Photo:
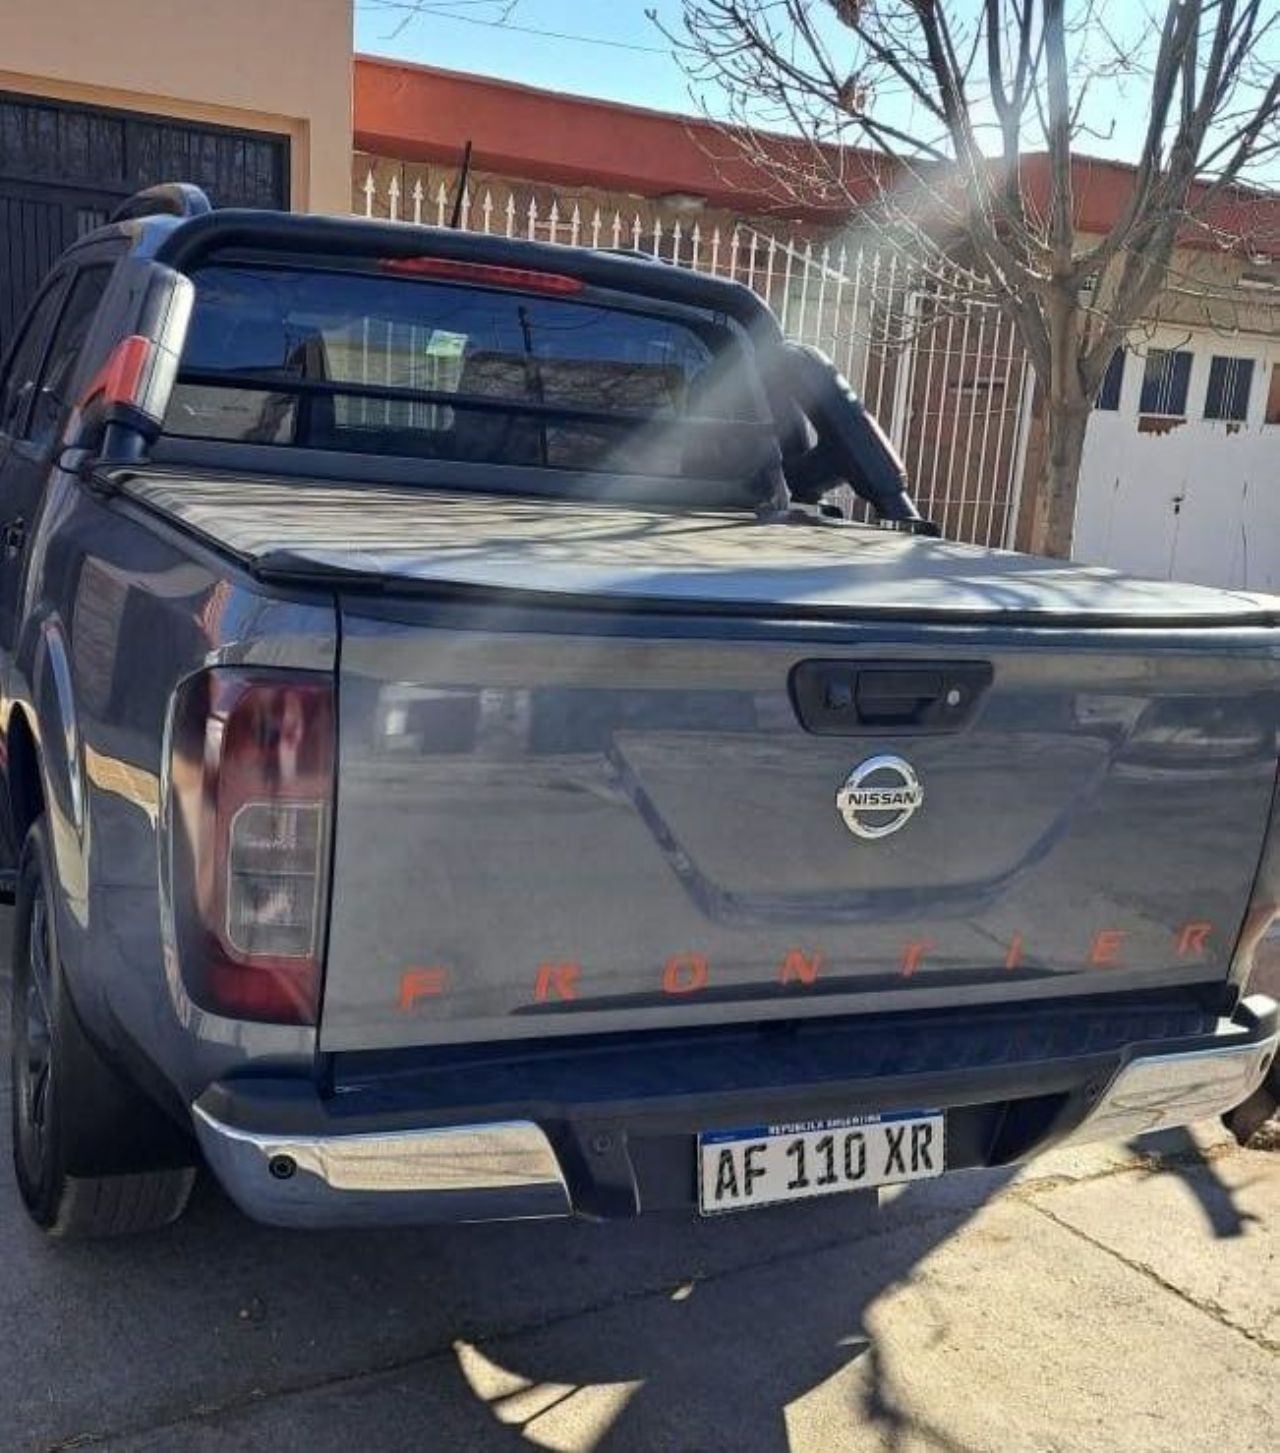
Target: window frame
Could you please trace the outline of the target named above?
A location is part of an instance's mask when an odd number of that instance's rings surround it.
[[[24,446],[24,451],[36,456],[49,455],[57,446],[61,431],[74,404],[74,398],[59,399],[58,419],[48,439],[36,440],[31,434],[37,405],[45,393],[45,383],[55,350],[77,288],[89,274],[102,274],[102,287],[90,316],[89,325],[78,345],[75,357],[65,377],[66,382],[73,384],[92,334],[96,317],[109,288],[115,260],[101,255],[78,262],[66,271],[67,283],[58,307],[56,318],[45,344],[35,387],[28,401],[22,434],[12,436],[14,443]]]
[[[48,357],[50,345],[60,323],[75,269],[65,265],[54,269],[37,293],[26,313],[21,327],[6,353],[0,368],[0,438],[8,441],[11,447],[25,444],[31,412]],[[33,387],[22,404],[20,416],[14,429],[4,428],[3,411],[5,399],[17,360],[28,340],[45,303],[51,296],[55,300],[49,323],[41,342],[32,376]]]
[[[384,469],[393,460],[429,487],[452,472],[459,492],[478,492],[468,478],[473,469],[494,478],[493,492],[553,498],[597,498],[600,478],[626,483],[618,497],[625,498],[632,485],[644,497],[660,484],[670,491],[672,504],[699,503],[698,491],[706,492],[717,506],[727,502],[755,507],[766,496],[778,461],[763,450],[751,470],[752,485],[744,488],[741,473],[685,475],[601,471],[573,466],[499,462],[483,463],[385,451],[356,451],[299,441],[297,421],[291,426],[289,441],[270,442],[185,434],[168,422],[150,453],[167,458],[208,457],[210,449],[238,457],[277,457],[281,472],[292,472],[284,463],[285,456],[331,456],[344,461],[368,460]],[[749,381],[742,400],[747,408],[741,421],[693,418],[692,424],[741,424],[774,441],[776,427],[768,393],[759,369],[757,345],[738,317],[723,310],[623,289],[587,286],[582,296],[563,300],[678,326],[704,340],[712,333],[727,338],[748,365]],[[326,258],[267,257],[234,251],[225,256],[214,253],[188,272],[199,293],[200,274],[206,269],[242,268],[264,273],[301,273],[386,281],[373,260],[367,266],[343,265]],[[396,387],[387,395],[380,385],[297,380],[280,382],[279,393],[305,400],[310,393],[358,398],[366,386],[390,402],[466,408],[469,397],[452,390],[438,394]],[[185,349],[174,392],[187,382],[209,388],[235,387],[235,375],[191,366]],[[480,396],[469,403],[488,412],[531,416],[544,405]],[[602,427],[622,428],[628,423],[624,413],[611,411]],[[259,392],[268,387],[267,379],[244,374],[244,386]],[[579,410],[571,404],[553,410],[566,419]],[[439,282],[437,286],[469,290],[463,284]],[[585,407],[580,411],[584,419],[594,411]],[[520,477],[529,481],[524,487],[515,487]]]

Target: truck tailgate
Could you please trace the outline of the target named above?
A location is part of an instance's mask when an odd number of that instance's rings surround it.
[[[889,626],[719,628],[484,607],[351,599],[343,603],[337,838],[321,1046],[330,1050],[641,1028],[683,1022],[811,1015],[1224,978],[1259,859],[1274,779],[1280,684],[1268,632],[1024,630]],[[790,685],[796,667],[815,660],[839,684],[842,670],[991,668],[974,716],[959,729],[806,731]],[[857,765],[884,753],[899,756],[916,775],[924,801],[897,832],[873,839],[851,832],[836,797]],[[883,824],[895,814],[865,812],[863,822]]]

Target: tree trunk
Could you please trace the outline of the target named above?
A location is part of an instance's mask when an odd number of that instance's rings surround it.
[[[1034,548],[1047,555],[1059,558],[1070,557],[1079,478],[1090,409],[1088,404],[1050,399],[1047,409],[1047,446],[1037,492],[1037,519],[1040,527],[1036,532]]]

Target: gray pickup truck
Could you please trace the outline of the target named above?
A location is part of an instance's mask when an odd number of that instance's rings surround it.
[[[201,1158],[245,1212],[268,1222],[307,1226],[739,1210],[1012,1162],[1067,1139],[1125,1135],[1223,1112],[1259,1091],[1277,1050],[1277,1006],[1248,986],[1277,950],[1280,602],[947,543],[917,513],[892,450],[828,363],[784,342],[767,308],[740,286],[637,258],[393,224],[215,210],[178,185],[142,196],[64,255],[36,298],[0,375],[0,664],[5,862],[16,905],[12,982],[13,1126],[18,1189],[36,1223],[62,1236],[143,1230],[180,1214]],[[848,519],[851,490],[877,518]]]

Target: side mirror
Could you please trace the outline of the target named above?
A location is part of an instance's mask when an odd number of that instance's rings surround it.
[[[778,346],[774,382],[796,417],[789,449],[785,451],[784,466],[788,487],[795,499],[815,504],[823,494],[846,482],[860,498],[870,502],[882,519],[913,522],[921,533],[938,534],[937,529],[922,519],[910,495],[906,467],[886,435],[830,359],[814,347],[787,342]]]

